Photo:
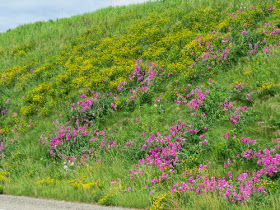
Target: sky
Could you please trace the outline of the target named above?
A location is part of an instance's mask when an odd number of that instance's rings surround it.
[[[20,25],[27,23],[33,23],[37,21],[47,21],[51,19],[54,20],[62,18],[94,11],[98,9],[103,8],[110,6],[116,6],[132,4],[141,3],[150,0],[0,0],[0,32],[4,32],[8,30],[8,29],[12,29]]]

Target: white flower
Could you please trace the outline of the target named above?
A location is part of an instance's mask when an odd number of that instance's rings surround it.
[[[157,107],[157,104],[154,104],[155,107]]]
[[[66,165],[64,165],[64,169],[68,169],[68,166]]]

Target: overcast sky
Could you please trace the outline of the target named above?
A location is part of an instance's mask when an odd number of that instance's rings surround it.
[[[55,20],[58,18],[69,17],[75,15],[82,14],[87,12],[91,12],[98,9],[110,6],[114,6],[131,4],[136,3],[141,3],[150,0],[0,0],[0,32],[4,32],[9,29],[11,29],[23,24],[28,23],[32,23],[38,21],[47,21],[51,19]]]

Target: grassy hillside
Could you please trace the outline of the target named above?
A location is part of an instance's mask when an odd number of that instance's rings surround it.
[[[107,8],[66,19],[24,25],[0,35],[0,193],[33,196],[138,208],[170,209],[179,208],[215,209],[234,208],[254,209],[259,208],[277,208],[280,204],[279,172],[280,158],[279,152],[280,132],[280,1],[261,1],[255,0],[234,1],[214,0],[200,1],[167,0],[123,7]]]

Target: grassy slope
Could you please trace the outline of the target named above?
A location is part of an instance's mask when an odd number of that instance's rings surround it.
[[[164,206],[164,208],[184,207],[203,208],[210,205],[214,208],[233,207],[240,207],[240,204],[232,203],[214,193],[197,196],[193,193],[166,194],[175,183],[187,182],[187,178],[181,174],[188,169],[196,170],[199,164],[214,163],[206,174],[217,177],[227,176],[228,171],[232,171],[234,177],[247,170],[254,171],[259,169],[255,162],[236,158],[237,154],[249,148],[256,150],[267,148],[276,145],[270,140],[279,138],[279,65],[279,47],[273,47],[273,53],[264,54],[263,50],[266,45],[259,45],[257,52],[249,56],[248,42],[256,43],[266,37],[270,45],[275,45],[279,38],[273,39],[263,34],[261,30],[272,30],[272,25],[279,27],[279,2],[270,1],[264,4],[260,1],[243,1],[244,6],[249,8],[247,13],[237,15],[241,1],[173,1],[169,0],[133,6],[102,9],[92,13],[52,22],[25,25],[0,35],[1,64],[0,77],[5,79],[0,80],[0,111],[6,107],[9,111],[0,117],[1,139],[5,139],[0,168],[0,184],[4,189],[4,193],[45,197],[141,208]],[[104,152],[99,150],[80,166],[76,165],[67,171],[63,167],[64,161],[52,158],[47,150],[38,143],[41,132],[53,130],[53,123],[61,113],[60,121],[66,123],[72,115],[68,105],[76,101],[87,89],[113,93],[120,102],[116,112],[111,112],[97,120],[94,126],[89,128],[90,136],[96,128],[113,133],[117,142],[121,144],[121,149]],[[208,147],[198,147],[198,137],[181,151],[180,158],[183,162],[177,166],[166,182],[154,185],[150,184],[152,178],[161,176],[161,172],[154,167],[140,165],[144,173],[140,178],[131,179],[128,173],[143,155],[138,144],[143,142],[142,133],[150,134],[159,132],[164,135],[168,135],[170,126],[176,125],[179,119],[198,128],[208,126],[207,131],[201,131],[206,137],[209,143]],[[133,71],[136,59],[155,62],[157,67],[162,66],[166,72],[174,72],[173,76],[166,78],[153,85],[147,96],[139,97],[134,103],[126,102],[130,95],[126,92],[117,93],[116,88],[121,81],[127,80],[128,75]],[[206,103],[207,118],[201,125],[199,116],[191,116],[188,106],[177,106],[174,102],[176,91],[185,96],[184,88],[189,82],[193,87],[204,84],[211,92]],[[211,71],[207,71],[204,64],[197,62],[196,68],[188,68],[202,52],[199,47],[194,47],[195,38],[200,36],[204,40],[213,42],[214,50],[230,48],[227,60],[212,67]],[[264,185],[269,195],[264,198],[254,194],[245,205],[251,208],[268,206],[273,208],[279,204],[278,173],[271,178],[267,176]],[[237,106],[248,106],[248,113],[236,127],[231,124],[228,116],[218,107],[229,96],[233,96],[233,104]],[[257,145],[249,146],[239,143],[242,136],[257,139]],[[236,136],[233,145],[229,145],[222,135],[227,132]],[[231,46],[221,42],[223,36],[227,37],[228,32],[233,39]],[[232,90],[240,83],[245,88],[241,95]],[[125,150],[125,143],[133,139],[136,146]],[[233,162],[232,167],[224,169],[224,164],[230,158]],[[250,34],[241,37],[235,34],[249,29]],[[163,98],[157,108],[153,105],[156,98]],[[74,150],[80,155],[82,150],[91,148],[86,146]],[[246,93],[251,93],[253,102],[246,100]],[[234,12],[237,17],[234,21],[227,16]],[[122,179],[117,184],[111,185],[111,180]],[[220,31],[221,36],[212,34],[213,30]],[[187,53],[189,47],[194,53],[194,57]],[[131,192],[123,192],[129,187],[133,187]],[[137,88],[136,84],[130,83],[130,88]],[[270,7],[276,7],[275,11],[269,11]],[[156,189],[153,195],[149,195],[152,189]],[[97,179],[102,183],[95,186]],[[159,105],[165,112],[159,112]],[[207,82],[211,78],[212,87]],[[255,4],[255,10],[249,9]],[[268,28],[263,25],[270,22]],[[191,73],[198,75],[191,78]],[[201,109],[196,114],[202,114]],[[101,164],[95,161],[101,159]],[[247,21],[252,25],[246,26]],[[6,98],[11,101],[5,103]],[[9,143],[10,139],[16,142]]]

